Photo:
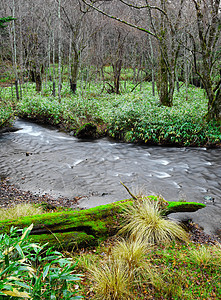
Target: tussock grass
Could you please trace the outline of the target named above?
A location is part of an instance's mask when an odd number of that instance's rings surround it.
[[[118,240],[112,250],[112,257],[114,261],[120,261],[120,263],[125,265],[125,268],[129,269],[128,270],[128,275],[131,279],[132,280],[135,276],[137,280],[138,280],[143,277],[150,278],[152,275],[153,267],[152,270],[149,262],[147,258],[147,253],[150,252],[151,247],[152,246],[145,243],[140,239],[134,239],[130,238],[127,240],[123,240],[125,239]]]
[[[150,246],[147,246],[143,241],[139,239],[134,239],[136,240],[130,238],[130,239],[126,240],[122,239],[118,241],[117,242],[113,248],[112,253],[112,254],[115,260],[120,260],[125,261],[126,264],[130,267],[140,267],[146,254],[149,249]]]
[[[124,218],[124,224],[119,233],[128,233],[133,236],[142,240],[144,240],[148,243],[156,244],[169,242],[172,240],[178,239],[184,241],[188,241],[188,235],[184,229],[177,223],[162,216],[160,207],[160,203],[157,201],[151,201],[147,199],[143,199],[143,201],[135,202],[131,205],[126,207],[123,213]]]
[[[43,209],[39,207],[37,207],[31,204],[27,203],[23,204],[19,204],[13,207],[5,209],[0,209],[0,221],[7,220],[15,219],[27,216],[38,215],[36,214],[41,214],[43,213]]]
[[[158,273],[154,273],[152,277],[151,283],[155,288],[158,293],[164,297],[166,296],[166,299],[181,299],[181,297],[186,300],[185,294],[182,287],[185,283],[185,277],[180,273],[175,276],[172,274],[166,269],[163,274]]]
[[[213,246],[208,246],[202,245],[197,249],[191,249],[193,250],[189,251],[189,255],[188,255],[191,262],[198,265],[199,267],[216,266],[218,267],[219,265],[221,268],[221,247],[217,245]]]
[[[130,299],[131,294],[130,289],[131,285],[130,278],[128,275],[128,270],[123,263],[119,261],[109,260],[109,262],[100,266],[94,266],[96,265],[91,266],[89,270],[91,279],[94,284],[93,290],[96,294],[96,299],[101,300],[123,300]]]

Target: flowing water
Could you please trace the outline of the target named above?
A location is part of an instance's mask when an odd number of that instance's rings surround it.
[[[6,176],[10,178],[10,182],[22,189],[42,194],[46,193],[56,196],[63,196],[72,199],[77,196],[82,196],[78,206],[86,208],[108,203],[118,200],[128,198],[128,194],[119,181],[123,181],[134,193],[143,192],[147,194],[160,194],[167,200],[176,200],[181,199],[206,203],[207,207],[194,213],[178,214],[179,218],[190,217],[204,227],[207,232],[214,232],[221,229],[221,149],[157,147],[153,146],[143,146],[116,142],[105,138],[93,141],[79,140],[55,129],[20,120],[14,125],[21,129],[13,133],[1,134],[0,139],[0,176]]]

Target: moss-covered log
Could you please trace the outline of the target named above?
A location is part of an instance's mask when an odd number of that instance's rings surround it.
[[[126,201],[121,201],[106,205],[99,206],[91,209],[75,211],[67,211],[54,213],[50,213],[17,219],[17,220],[0,221],[0,232],[9,232],[11,226],[22,228],[26,227],[33,223],[34,227],[31,234],[32,240],[35,242],[39,242],[42,244],[46,243],[57,248],[72,248],[75,246],[79,247],[91,245],[94,245],[100,241],[104,240],[109,236],[114,235],[118,230],[122,216],[121,213],[125,206],[133,201],[128,200]],[[204,204],[191,202],[176,202],[170,201],[166,207],[165,214],[168,214],[172,212],[195,211],[206,206]],[[157,197],[151,196],[152,200]]]

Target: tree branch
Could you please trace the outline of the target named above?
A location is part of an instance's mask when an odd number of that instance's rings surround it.
[[[107,13],[98,8],[92,4],[87,2],[84,0],[82,0],[85,4],[97,11],[105,16],[106,16],[119,22],[127,25],[131,27],[139,30],[151,35],[152,36],[156,38],[158,38],[154,33],[144,28],[138,26],[134,24],[128,22],[117,17],[110,15]]]

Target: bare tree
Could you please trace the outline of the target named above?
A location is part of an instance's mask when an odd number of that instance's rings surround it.
[[[218,58],[220,59],[220,51],[216,52],[217,48],[216,47],[220,41],[221,25],[221,0],[204,0],[206,1],[198,0],[191,0],[193,1],[196,13],[197,29],[198,33],[199,43],[198,44],[195,37],[191,34],[192,39],[194,48],[194,61],[195,69],[197,73],[201,79],[207,95],[208,101],[208,119],[214,119],[221,120],[221,69],[219,65],[219,69],[220,79],[215,87],[212,78],[212,73],[215,63]],[[197,54],[201,57],[202,61],[202,66],[201,71],[197,65]],[[197,45],[200,48],[197,52]]]
[[[179,32],[179,27],[181,19],[182,10],[185,0],[178,1],[174,4],[165,0],[161,0],[157,1],[157,5],[151,5],[150,1],[136,1],[132,3],[126,0],[118,0],[124,5],[132,9],[140,10],[140,18],[142,19],[144,15],[147,16],[144,22],[149,24],[149,28],[142,26],[143,22],[135,24],[129,18],[127,22],[125,18],[120,18],[112,14],[96,5],[95,1],[89,2],[85,0],[81,0],[87,5],[102,14],[143,32],[152,36],[156,39],[159,50],[158,62],[159,66],[158,71],[158,89],[161,104],[167,106],[172,106],[176,77],[176,65],[180,47],[176,38]]]

